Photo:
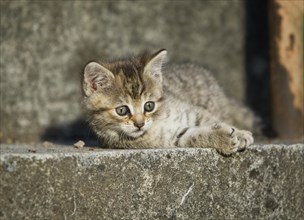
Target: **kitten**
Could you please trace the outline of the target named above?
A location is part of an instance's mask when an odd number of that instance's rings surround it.
[[[211,147],[217,149],[221,154],[229,155],[248,146],[254,142],[251,132],[237,129],[229,124],[234,121],[239,124],[243,124],[248,128],[252,127],[252,116],[250,112],[226,97],[212,76],[204,69],[190,65],[176,65],[164,71],[162,67],[166,59],[167,51],[163,49],[153,54],[145,53],[137,57],[103,63],[91,62],[87,64],[84,70],[83,81],[84,103],[88,113],[90,124],[103,144],[110,148],[156,148],[179,147]]]

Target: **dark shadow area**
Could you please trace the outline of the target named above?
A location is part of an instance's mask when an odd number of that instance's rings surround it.
[[[274,137],[275,135],[271,126],[271,103],[270,90],[269,43],[268,12],[268,3],[264,0],[249,0],[245,2],[246,20],[246,43],[245,47],[246,55],[246,96],[247,104],[262,120],[262,124],[263,134],[268,137]]]
[[[51,126],[44,130],[43,134],[41,136],[41,141],[48,141],[56,144],[71,145],[75,143],[79,140],[85,141],[85,146],[99,146],[101,145],[97,137],[94,132],[90,127],[85,117],[85,116],[79,118],[74,121],[58,124]],[[79,93],[78,95],[82,93],[81,88],[81,84],[85,65],[90,61],[97,61],[97,59],[106,56],[103,52],[98,50],[93,42],[89,42],[83,39],[83,43],[78,46],[73,53],[71,60],[67,69],[67,72],[72,74],[66,74],[66,81],[70,81],[69,77],[74,73],[73,80],[76,80],[76,84],[79,84]],[[81,100],[78,101],[81,102]]]
[[[48,141],[57,144],[69,145],[73,145],[75,143],[79,140],[80,140],[84,141],[86,146],[99,146],[100,144],[95,134],[90,127],[88,123],[83,117],[72,122],[68,123],[61,124],[48,127],[44,132],[41,137],[42,142],[43,141]]]

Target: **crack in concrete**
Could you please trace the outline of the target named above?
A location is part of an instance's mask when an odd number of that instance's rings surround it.
[[[75,189],[73,191],[73,199],[74,209],[72,214],[70,215],[73,216],[76,214],[77,206],[76,200]]]
[[[188,190],[183,196],[180,203],[180,206],[184,204],[182,203],[184,203],[186,198],[193,189],[194,183],[192,183],[189,188]]]

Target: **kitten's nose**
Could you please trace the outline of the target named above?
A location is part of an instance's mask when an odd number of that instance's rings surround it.
[[[134,126],[135,126],[140,129],[144,126],[145,123],[143,122],[134,122]]]

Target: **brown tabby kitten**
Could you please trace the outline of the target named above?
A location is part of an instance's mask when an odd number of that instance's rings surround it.
[[[101,63],[91,62],[86,65],[83,80],[84,102],[88,113],[90,124],[104,145],[110,148],[150,148],[173,147],[211,147],[226,155],[231,154],[248,146],[254,142],[251,132],[237,129],[227,123],[234,122],[248,128],[253,126],[253,118],[250,112],[227,98],[211,75],[203,69],[190,65],[181,65],[173,66],[164,72],[162,66],[166,59],[167,51],[161,50],[154,54],[146,53],[140,56],[127,59]]]

